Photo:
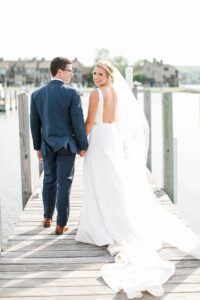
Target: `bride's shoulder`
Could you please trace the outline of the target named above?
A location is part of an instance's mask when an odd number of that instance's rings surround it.
[[[90,100],[93,100],[94,101],[99,99],[99,96],[98,89],[94,89],[90,94]]]
[[[99,101],[99,97],[98,92],[96,89],[92,91],[89,98],[89,111],[91,111],[96,112],[98,105]]]

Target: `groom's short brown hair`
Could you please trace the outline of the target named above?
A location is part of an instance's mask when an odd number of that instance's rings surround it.
[[[55,57],[51,62],[50,66],[50,70],[53,77],[56,75],[59,69],[64,70],[68,64],[72,64],[72,61],[67,58],[59,57]]]

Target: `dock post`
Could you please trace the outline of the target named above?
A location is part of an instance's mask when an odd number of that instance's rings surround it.
[[[18,94],[17,90],[14,91],[15,105],[15,110],[18,106]]]
[[[173,132],[173,102],[172,93],[163,93],[162,96],[162,101],[163,123],[163,167],[164,185],[164,189],[165,191],[168,195],[173,203],[174,203],[174,153]]]
[[[151,172],[152,170],[152,129],[151,112],[151,92],[150,90],[146,90],[145,92],[144,90],[144,111],[149,127],[149,132],[150,130],[149,137],[149,145],[148,154],[147,163],[147,167]]]
[[[32,192],[31,173],[31,165],[30,146],[29,125],[29,98],[27,94],[25,93],[21,93],[18,98],[18,107],[19,125],[20,147],[20,152],[21,172],[22,194],[22,202],[23,208],[24,208]]]
[[[3,247],[3,241],[2,228],[2,224],[1,209],[1,198],[0,201],[0,254],[1,254]]]
[[[126,67],[125,72],[125,77],[128,84],[132,91],[133,77],[133,68],[131,67]]]
[[[12,95],[12,91],[10,88],[9,93],[9,101],[10,105],[10,109],[11,111],[13,107],[12,102],[13,102]]]
[[[178,203],[178,139],[179,138],[175,137],[173,139],[173,149],[174,149],[173,153],[173,157],[174,163],[173,162],[174,169],[173,167],[174,177],[174,198],[173,196],[174,200],[173,203],[176,204]]]

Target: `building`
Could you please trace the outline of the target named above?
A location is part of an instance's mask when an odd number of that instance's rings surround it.
[[[7,61],[0,57],[0,84],[7,86],[15,86],[28,85],[39,86],[49,81],[51,77],[50,70],[49,71],[50,65],[50,61],[44,58],[40,59],[35,58],[29,59],[20,59],[11,61]],[[87,78],[87,74],[91,71],[91,67],[86,67],[79,62],[77,58],[75,58],[72,63],[73,63],[73,73],[72,82],[85,85]]]
[[[9,61],[4,61],[3,58],[0,58],[0,83],[4,83],[6,82],[7,74],[8,74],[10,69],[10,65]]]
[[[164,64],[162,60],[159,62],[155,59],[153,59],[153,63],[147,60],[141,60],[135,63],[133,67],[134,77],[137,81],[137,75],[139,79],[140,77],[143,84],[144,84],[152,86],[168,86],[172,87],[174,86],[178,86],[178,70],[173,66],[168,64]]]
[[[27,59],[21,59],[9,61],[3,60],[3,58],[0,58],[0,83],[6,86],[13,86],[30,85],[37,86],[48,81],[50,78],[50,73],[49,69],[50,61],[45,61],[45,67],[43,66],[44,62],[44,58],[40,60],[36,59],[37,58]]]

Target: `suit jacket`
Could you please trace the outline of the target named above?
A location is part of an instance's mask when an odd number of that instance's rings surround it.
[[[48,151],[55,152],[63,148],[67,149],[68,144],[72,153],[77,153],[81,150],[86,150],[88,146],[87,136],[86,136],[84,120],[80,96],[76,90],[64,84],[64,82],[60,80],[51,80],[48,84],[40,88],[32,93],[31,97],[30,120],[34,149],[37,150],[41,150],[44,156]]]

